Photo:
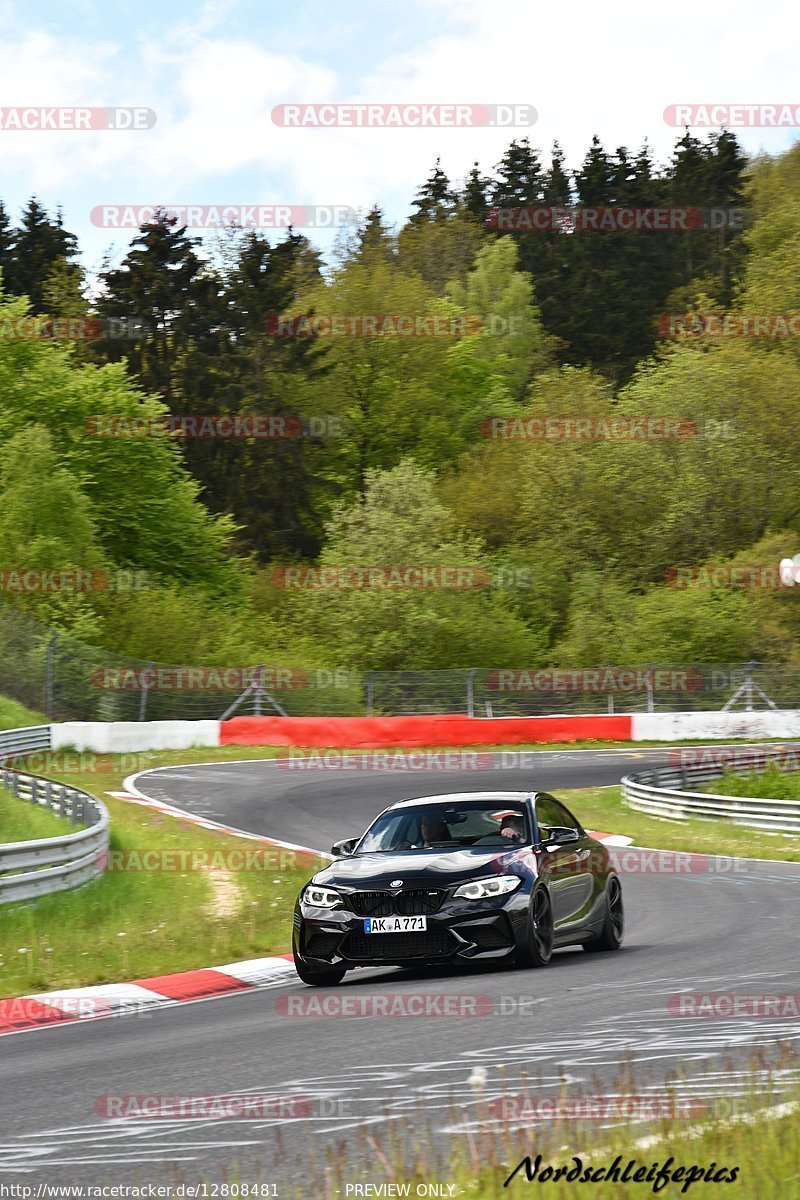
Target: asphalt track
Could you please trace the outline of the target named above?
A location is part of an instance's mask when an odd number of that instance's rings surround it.
[[[125,1017],[66,1025],[0,1037],[0,1183],[42,1184],[178,1183],[222,1179],[235,1163],[240,1182],[279,1179],[289,1171],[306,1171],[300,1193],[314,1196],[326,1145],[349,1139],[355,1148],[366,1131],[419,1125],[422,1105],[442,1147],[487,1119],[487,1101],[527,1079],[536,1096],[555,1097],[567,1080],[592,1095],[613,1091],[623,1062],[629,1062],[638,1094],[663,1095],[665,1077],[679,1072],[678,1094],[693,1100],[743,1097],[755,1082],[747,1060],[757,1047],[769,1062],[779,1040],[800,1046],[800,1020],[782,1017],[681,1017],[670,1014],[668,1000],[677,993],[800,994],[797,933],[800,866],[755,861],[732,868],[677,874],[661,868],[624,875],[627,924],[626,944],[619,954],[590,956],[575,950],[560,952],[544,972],[492,968],[444,974],[360,969],[331,992],[356,996],[418,993],[492,997],[494,1012],[485,1016],[291,1018],[281,1013],[288,997],[313,994],[297,983]],[[326,851],[336,838],[357,834],[385,804],[405,796],[499,787],[559,790],[616,783],[628,770],[666,760],[666,750],[539,751],[534,763],[492,771],[431,772],[286,770],[268,760],[154,770],[138,778],[137,787],[150,796],[233,826]],[[96,1101],[104,1095],[213,1096],[235,1093],[302,1097],[302,1113],[224,1121],[176,1119],[105,1120],[95,1114]],[[784,1059],[775,1080],[778,1093],[800,1078],[796,1065]]]

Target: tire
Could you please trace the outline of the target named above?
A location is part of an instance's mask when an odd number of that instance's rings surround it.
[[[311,967],[298,957],[294,955],[294,964],[298,975],[302,982],[311,986],[332,986],[340,983],[346,974],[346,970],[338,967],[322,968]]]
[[[624,910],[621,885],[616,875],[611,875],[608,880],[606,888],[606,910],[602,930],[596,937],[582,946],[585,951],[591,953],[617,951],[621,946],[624,939]]]
[[[529,931],[525,945],[517,951],[517,964],[527,968],[537,968],[547,966],[551,959],[553,951],[554,936],[552,906],[549,894],[543,886],[534,891],[531,902]]]

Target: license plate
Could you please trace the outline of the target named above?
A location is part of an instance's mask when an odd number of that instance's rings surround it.
[[[427,927],[427,918],[423,916],[394,916],[381,918],[364,918],[364,928],[366,934],[375,933],[392,933],[425,931]]]

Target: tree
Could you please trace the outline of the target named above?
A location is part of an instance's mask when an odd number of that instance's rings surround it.
[[[513,399],[521,400],[533,376],[552,365],[552,358],[536,304],[530,278],[518,270],[517,248],[510,238],[503,238],[487,245],[479,252],[465,285],[451,284],[447,292],[466,313],[480,318],[485,330],[473,347],[473,353],[490,364],[495,375],[502,379]]]
[[[327,348],[328,374],[305,391],[312,409],[335,413],[346,420],[348,436],[335,445],[336,457],[329,465],[345,495],[364,488],[369,468],[391,468],[408,454],[429,467],[453,459],[475,439],[481,420],[509,401],[501,371],[484,357],[460,308],[450,300],[438,299],[419,277],[399,272],[380,257],[348,265],[329,282],[307,293],[298,310],[337,315],[352,323],[342,335],[318,338]],[[395,331],[370,333],[360,322],[371,317],[385,319],[393,331],[397,317],[404,321]]]
[[[489,206],[488,198],[491,179],[482,175],[479,169],[479,164],[475,162],[467,178],[459,199],[462,210],[470,215],[483,225],[487,217]]]
[[[78,478],[59,463],[50,433],[40,424],[29,424],[6,441],[0,474],[0,567],[3,571],[5,598],[37,616],[42,621],[66,633],[75,630],[82,634],[99,630],[99,622],[92,617],[92,588],[77,586],[73,572],[82,571],[93,578],[94,590],[102,590],[106,562],[98,544],[97,529],[88,497],[82,492]],[[44,581],[48,572],[53,573],[53,583],[29,590],[17,581],[30,571]]]
[[[355,257],[358,262],[364,263],[373,255],[377,254],[383,257],[388,261],[393,261],[395,254],[395,241],[384,222],[383,211],[375,204],[367,215],[365,223],[359,230],[357,248]]]
[[[172,409],[179,393],[178,364],[191,336],[207,326],[207,307],[209,299],[213,300],[213,287],[203,280],[201,261],[196,252],[198,239],[186,236],[186,228],[179,226],[176,218],[160,211],[152,221],[142,226],[120,267],[102,272],[104,291],[97,305],[100,318],[127,322],[140,328],[135,337],[103,343],[102,352],[106,361],[128,360],[130,369],[145,389],[160,395]]]
[[[291,607],[294,625],[312,633],[326,647],[338,665],[361,669],[438,668],[490,664],[502,666],[533,661],[541,654],[541,643],[509,609],[505,595],[490,586],[491,574],[488,561],[478,540],[460,533],[451,513],[434,497],[434,476],[406,458],[390,471],[369,470],[364,493],[355,503],[338,505],[326,528],[326,544],[318,567],[336,567],[431,568],[430,585],[423,587],[347,587],[296,592]],[[463,568],[462,581],[473,585],[448,591],[441,571],[444,567]]]
[[[226,563],[225,550],[233,530],[230,520],[212,518],[198,501],[199,486],[186,471],[174,438],[162,433],[157,423],[168,415],[165,406],[141,391],[130,379],[123,364],[76,366],[67,347],[44,339],[0,339],[0,389],[7,399],[0,413],[0,440],[10,439],[34,422],[47,428],[59,466],[75,477],[90,505],[99,549],[117,566],[142,568],[166,579],[189,581],[227,593],[236,588],[236,574]],[[20,322],[26,312],[24,300],[0,302],[0,324]]]
[[[0,232],[0,253],[2,253],[2,237],[6,242],[6,259],[3,281],[5,292],[18,296],[27,296],[34,313],[47,312],[46,286],[57,266],[61,263],[63,272],[71,274],[78,287],[82,278],[81,269],[72,261],[77,253],[77,238],[64,228],[61,213],[53,220],[33,196],[24,209],[19,227],[9,233],[6,214],[2,212],[6,227]]]
[[[435,166],[425,183],[419,190],[412,206],[417,210],[408,221],[413,227],[446,219],[454,213],[457,198],[446,175],[441,167],[441,159],[437,158]]]

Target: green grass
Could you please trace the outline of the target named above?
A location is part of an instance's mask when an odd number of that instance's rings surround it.
[[[102,878],[80,888],[23,904],[10,904],[0,907],[0,997],[107,982],[117,982],[285,952],[291,943],[291,917],[295,895],[315,867],[307,859],[292,863],[292,855],[278,856],[252,870],[108,870]],[[203,856],[212,865],[215,852],[270,849],[260,843],[197,828],[193,824],[104,795],[104,789],[119,790],[129,756],[123,756],[123,769],[92,779],[83,774],[61,774],[58,779],[99,795],[108,806],[112,820],[112,852],[160,850]]]
[[[723,1196],[737,1200],[787,1200],[800,1194],[800,1162],[797,1157],[800,1122],[796,1113],[776,1118],[733,1123],[715,1122],[691,1132],[679,1127],[686,1121],[664,1122],[658,1132],[639,1146],[631,1126],[612,1132],[568,1122],[532,1127],[526,1136],[520,1133],[490,1137],[477,1131],[470,1136],[450,1140],[446,1164],[432,1170],[424,1138],[418,1136],[416,1153],[383,1147],[366,1131],[361,1138],[371,1167],[355,1170],[341,1153],[328,1164],[323,1187],[315,1180],[315,1195],[322,1200],[342,1200],[347,1183],[410,1183],[408,1194],[415,1197],[417,1185],[434,1181],[453,1185],[453,1195],[471,1200],[497,1200],[510,1196],[541,1196],[562,1200],[585,1194],[597,1198],[661,1196],[662,1200],[675,1200],[683,1196],[707,1198]],[[683,1168],[678,1181],[662,1184],[656,1192],[652,1182],[619,1182],[600,1180],[586,1186],[563,1178],[528,1181],[523,1167],[505,1188],[504,1182],[527,1155],[533,1164],[541,1154],[540,1173],[548,1166],[575,1168],[574,1156],[580,1159],[582,1170],[598,1171],[610,1167],[618,1155],[620,1173],[632,1159],[635,1168],[669,1167],[671,1173]],[[685,1187],[685,1173],[691,1168],[711,1169],[715,1172],[727,1169],[720,1182],[696,1180]],[[307,1195],[308,1173],[289,1194],[298,1197]],[[727,1182],[731,1169],[738,1168],[734,1182]]]
[[[8,790],[0,785],[0,835],[3,843],[33,840],[50,837],[62,836],[72,830],[71,823],[48,810],[16,797]]]
[[[49,720],[43,714],[30,710],[15,700],[0,696],[0,730],[36,725],[47,724]]]
[[[672,820],[652,817],[629,808],[623,803],[619,787],[570,790],[555,789],[557,794],[588,828],[632,837],[636,845],[659,849],[769,859],[794,862],[800,861],[800,837],[792,834],[776,834],[735,825],[723,820]]]
[[[700,790],[728,796],[800,801],[800,773],[784,771],[773,765],[764,771],[748,773],[727,773],[720,779],[706,785]]]

